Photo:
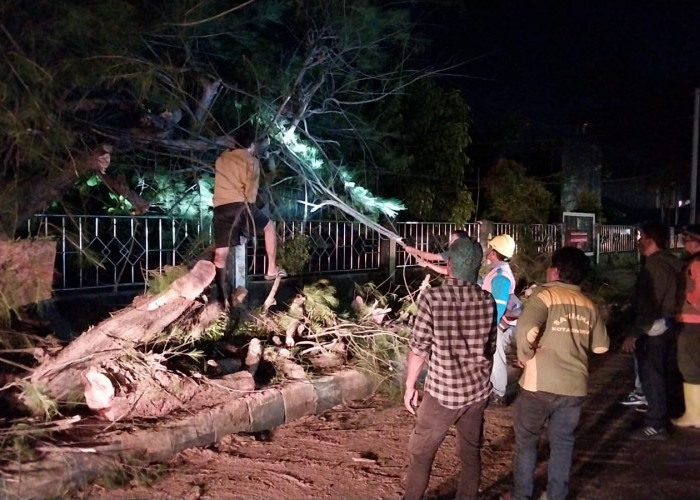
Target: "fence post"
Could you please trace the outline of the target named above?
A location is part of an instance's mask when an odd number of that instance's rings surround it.
[[[231,249],[234,250],[228,254],[232,257],[231,267],[233,276],[231,281],[234,289],[239,286],[246,287],[247,253],[247,240],[245,237],[241,237],[241,243]]]
[[[481,245],[485,253],[486,248],[488,245],[489,240],[496,236],[494,233],[495,229],[494,222],[486,220],[484,221],[479,221],[478,230],[478,236],[477,240]]]
[[[389,279],[393,281],[396,275],[396,265],[397,257],[396,259],[397,245],[394,239],[385,238],[380,238],[380,256],[386,256],[387,260],[387,270]],[[381,261],[385,261],[382,258]]]

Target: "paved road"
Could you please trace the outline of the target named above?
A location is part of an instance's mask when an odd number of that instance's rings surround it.
[[[643,423],[643,414],[616,402],[632,388],[632,356],[619,353],[611,353],[602,357],[592,371],[589,390],[590,395],[582,416],[576,447],[572,475],[572,490],[577,500],[650,499],[700,499],[700,430],[673,429],[669,441],[634,441],[629,438],[632,431]]]

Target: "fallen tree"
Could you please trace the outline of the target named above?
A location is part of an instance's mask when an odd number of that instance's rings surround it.
[[[271,309],[279,283],[273,284],[265,304],[255,310],[245,310],[240,306],[246,290],[240,288],[232,295],[238,320],[234,338],[240,345],[219,341],[218,356],[196,352],[190,339],[200,338],[207,329],[221,323],[230,325],[230,316],[225,314],[219,301],[209,301],[204,293],[214,278],[214,266],[210,261],[200,260],[188,272],[174,281],[165,292],[153,296],[143,295],[135,298],[132,304],[86,331],[57,353],[45,356],[28,377],[28,385],[60,406],[84,402],[98,416],[113,421],[127,417],[159,418],[179,409],[206,406],[225,397],[238,397],[256,389],[254,377],[261,362],[267,362],[281,379],[295,380],[307,378],[309,371],[325,372],[340,367],[352,358],[370,371],[389,371],[405,344],[410,316],[405,310],[394,315],[386,300],[377,300],[375,295],[356,298],[352,317],[341,318],[335,310],[338,304],[333,286],[326,280],[304,287],[287,308]],[[169,367],[168,357],[178,357],[195,359],[195,368],[188,373]],[[371,297],[375,297],[370,306],[366,305]]]
[[[83,333],[55,356],[44,360],[31,374],[30,381],[33,385],[41,386],[49,396],[60,402],[70,401],[75,398],[76,393],[82,393],[81,373],[90,367],[118,357],[128,350],[153,341],[168,327],[176,323],[183,325],[197,323],[192,319],[202,312],[203,303],[196,300],[213,280],[215,272],[213,262],[199,260],[189,273],[175,281],[166,292],[154,297],[142,296],[137,297],[132,305],[120,311],[98,325]],[[213,303],[208,307],[215,308],[219,305]],[[210,313],[206,312],[207,317],[211,317]]]

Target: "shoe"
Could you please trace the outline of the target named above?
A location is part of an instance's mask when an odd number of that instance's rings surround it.
[[[658,441],[663,440],[667,440],[669,437],[668,431],[664,428],[658,428],[650,426],[646,426],[639,429],[632,433],[631,439],[636,440],[654,440]]]
[[[648,407],[645,403],[644,405],[640,405],[634,406],[634,410],[641,413],[645,413],[648,411]]]
[[[647,405],[647,401],[645,396],[634,391],[632,391],[624,398],[618,401],[622,405],[628,406]]]
[[[280,268],[276,274],[265,274],[264,277],[265,280],[275,280],[278,276],[282,278],[284,278],[288,277],[288,275],[287,271],[281,268]]]

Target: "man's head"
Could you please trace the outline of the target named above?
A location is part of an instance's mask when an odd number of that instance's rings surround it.
[[[459,238],[469,238],[469,235],[467,231],[463,230],[455,230],[451,233],[449,242],[450,244]]]
[[[512,257],[515,251],[515,241],[509,234],[501,234],[488,241],[487,256],[488,260],[492,262],[497,261],[503,261]]]
[[[256,131],[254,126],[249,121],[243,124],[236,130],[234,135],[235,141],[241,148],[246,149],[250,148],[250,146],[254,144],[256,140]]]
[[[585,279],[590,269],[590,260],[581,249],[573,247],[562,247],[554,252],[551,259],[551,266],[547,272],[547,281],[560,281],[571,284],[578,285]]]
[[[645,256],[649,256],[659,250],[667,248],[668,228],[660,222],[656,221],[648,221],[639,226],[639,234],[638,246],[641,254]]]
[[[452,242],[447,251],[442,254],[447,261],[448,275],[457,279],[474,283],[476,280],[483,256],[483,252],[481,245],[468,238],[459,238]]]
[[[694,224],[685,227],[682,232],[682,239],[684,248],[686,252],[690,255],[694,255],[700,252],[700,224]]]

